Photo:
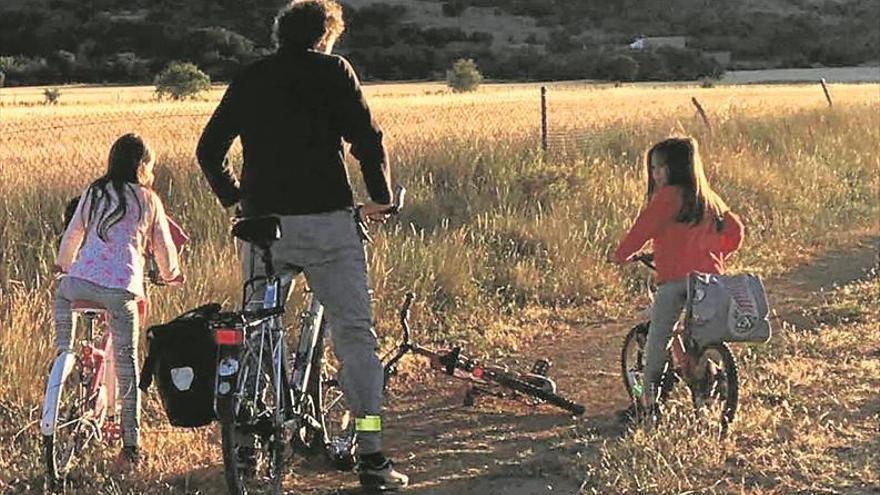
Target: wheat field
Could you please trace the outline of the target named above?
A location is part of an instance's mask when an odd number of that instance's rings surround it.
[[[463,340],[487,353],[505,353],[528,341],[528,331],[516,326],[518,314],[536,309],[570,310],[602,319],[624,315],[640,283],[636,269],[609,267],[604,261],[643,203],[645,176],[640,156],[653,142],[673,134],[692,134],[700,141],[709,179],[746,224],[746,246],[732,259],[733,267],[769,276],[786,271],[803,253],[830,243],[836,233],[877,227],[880,176],[880,85],[831,85],[835,105],[830,109],[817,85],[696,87],[676,85],[613,87],[578,84],[548,85],[550,148],[542,153],[537,85],[489,85],[472,94],[449,94],[437,85],[370,85],[366,95],[387,136],[394,181],[407,186],[409,203],[399,217],[374,230],[369,263],[380,337],[394,329],[396,307],[407,289],[417,292],[426,309],[416,314],[414,324],[435,329],[434,340]],[[184,262],[189,281],[181,288],[152,291],[153,308],[148,324],[166,320],[189,308],[213,300],[235,306],[238,280],[235,249],[228,235],[228,216],[212,196],[193,159],[196,140],[219,96],[219,88],[203,100],[181,103],[150,101],[134,90],[130,99],[118,88],[108,89],[112,97],[76,97],[77,88],[64,89],[60,105],[6,104],[0,107],[0,404],[0,492],[36,478],[40,470],[35,428],[21,430],[38,412],[47,365],[53,357],[50,270],[60,232],[62,206],[102,173],[110,145],[120,133],[139,132],[159,155],[156,186],[170,213],[193,235]],[[158,417],[155,401],[147,403],[146,449],[171,453],[190,452],[204,465],[220,454],[204,445],[206,433],[174,435],[149,434],[151,420]],[[170,454],[151,463],[150,472],[159,480],[182,473]],[[631,449],[664,439],[654,436],[608,448],[609,469]],[[690,97],[696,97],[708,113],[711,130],[695,115]],[[361,198],[365,198],[356,165],[348,170]]]

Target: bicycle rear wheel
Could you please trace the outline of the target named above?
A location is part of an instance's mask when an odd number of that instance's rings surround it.
[[[709,344],[700,352],[695,369],[695,373],[699,378],[693,381],[690,386],[694,407],[699,414],[708,409],[710,415],[719,417],[721,432],[725,433],[729,425],[734,419],[738,403],[738,371],[735,360],[726,343]]]
[[[257,373],[257,357],[248,352],[249,356],[242,360],[245,364],[240,373],[242,396],[217,397],[217,410],[221,428],[222,457],[229,495],[245,495],[259,493],[280,493],[284,461],[283,457],[285,441],[279,417],[284,411],[277,411],[275,390],[272,378],[272,362],[267,351],[264,355],[263,363]]]
[[[88,440],[96,432],[96,427],[83,417],[87,413],[88,401],[88,393],[82,372],[81,362],[77,359],[74,367],[61,383],[59,392],[55,395],[56,404],[47,406],[55,408],[55,424],[51,433],[43,436],[43,455],[50,483],[54,484],[64,479],[70,471]]]
[[[581,405],[574,402],[556,393],[535,386],[510,373],[497,371],[484,375],[484,378],[497,384],[523,394],[536,398],[565,410],[575,415],[580,415],[585,412],[585,408]]]

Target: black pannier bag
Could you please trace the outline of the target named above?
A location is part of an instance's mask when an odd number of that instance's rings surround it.
[[[207,425],[216,418],[213,401],[216,373],[217,348],[209,324],[210,319],[220,311],[220,304],[210,303],[189,311],[167,323],[150,327],[147,332],[148,344],[148,354],[141,372],[139,388],[146,392],[155,377],[164,409],[171,425],[182,427],[195,427]]]

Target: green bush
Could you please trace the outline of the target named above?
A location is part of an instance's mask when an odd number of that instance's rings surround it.
[[[49,88],[44,89],[45,104],[49,105],[53,105],[58,104],[60,98],[62,93],[59,88],[55,87]]]
[[[633,58],[627,55],[621,54],[617,54],[606,57],[600,60],[597,69],[599,76],[607,80],[626,81],[631,81],[635,79],[639,72],[639,63]]]
[[[482,76],[475,63],[472,59],[457,59],[454,63],[451,69],[447,71],[447,85],[455,92],[466,92],[475,91],[479,86],[482,81]]]
[[[196,65],[191,63],[172,62],[155,78],[155,83],[157,96],[161,99],[165,96],[169,96],[175,100],[182,100],[188,98],[193,98],[197,96],[201,93],[210,89],[211,84],[210,77],[199,69]]]

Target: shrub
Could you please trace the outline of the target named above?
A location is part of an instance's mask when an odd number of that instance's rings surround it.
[[[475,63],[472,59],[457,59],[454,63],[451,69],[447,71],[447,85],[455,92],[466,92],[475,91],[479,86],[482,81],[482,76]]]
[[[617,54],[604,59],[600,62],[598,67],[599,75],[604,78],[610,80],[620,80],[631,81],[635,79],[639,71],[639,64],[635,59],[627,55]]]
[[[57,104],[62,94],[59,88],[54,87],[52,88],[45,88],[44,91],[45,104],[49,105],[53,105]]]
[[[161,98],[167,95],[176,100],[181,100],[195,97],[204,91],[210,89],[210,77],[199,69],[196,65],[191,63],[171,62],[155,79],[156,92],[158,97]]]
[[[49,68],[45,58],[40,57],[12,56],[0,57],[0,70],[6,74],[7,82],[12,85],[36,84],[44,80],[49,71]]]

